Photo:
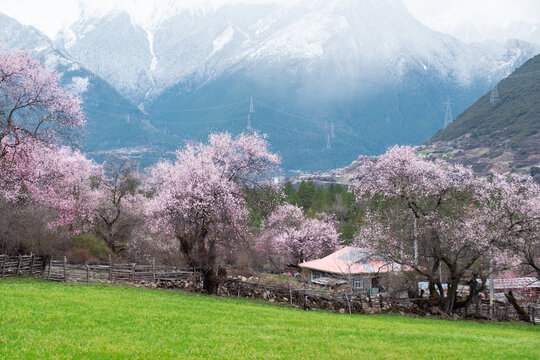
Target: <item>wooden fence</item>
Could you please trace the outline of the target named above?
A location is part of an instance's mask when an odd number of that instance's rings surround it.
[[[0,255],[0,277],[4,277],[20,275],[37,276],[41,275],[43,268],[43,258],[38,256],[28,255],[30,256],[14,256]]]
[[[154,260],[149,264],[123,263],[114,263],[111,259],[108,263],[100,264],[70,264],[65,259],[60,261],[52,259],[46,262],[43,257],[31,255],[12,256],[4,255],[0,255],[0,277],[16,276],[17,275],[40,276],[54,281],[71,282],[89,282],[112,281],[141,282],[139,281],[155,282],[159,280],[190,279],[194,279],[200,282],[200,273],[193,270],[186,271],[172,266],[164,266],[156,265]]]
[[[227,279],[219,286],[219,295],[249,298],[257,298],[294,306],[305,309],[317,309],[335,311],[347,313],[369,313],[392,312],[413,313],[424,316],[429,314],[446,316],[430,303],[431,299],[423,298],[412,299],[408,298],[391,298],[380,294],[336,292],[320,289],[299,287],[288,284],[279,285],[271,284],[242,282],[238,279]],[[519,320],[519,316],[513,306],[507,303],[496,302],[491,307],[488,300],[483,300],[476,302],[472,302],[465,308],[459,310],[460,317],[489,319],[498,321]],[[540,304],[528,303],[523,305],[533,323],[539,323],[540,311]]]
[[[123,263],[114,263],[112,260],[107,263],[97,264],[70,264],[65,259],[61,261],[51,259],[44,268],[42,276],[50,280],[66,282],[93,282],[114,281],[137,282],[144,281],[151,282],[155,282],[159,280],[166,280],[191,278],[200,276],[199,272],[182,270],[176,267],[156,265],[154,260],[151,264]]]

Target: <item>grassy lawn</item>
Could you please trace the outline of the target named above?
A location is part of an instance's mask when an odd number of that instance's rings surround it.
[[[540,359],[540,326],[535,327],[518,324],[506,324],[418,319],[396,316],[354,316],[296,310],[247,300],[228,299],[161,290],[154,290],[99,284],[84,285],[55,283],[27,278],[0,279],[0,359],[172,359],[372,359],[376,358],[395,359],[469,359]]]
[[[431,153],[435,151],[435,149],[433,148],[428,148],[421,151],[419,151],[415,154],[418,155],[426,155]]]

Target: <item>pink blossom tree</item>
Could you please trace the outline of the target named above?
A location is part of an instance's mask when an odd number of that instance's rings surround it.
[[[7,149],[16,147],[30,140],[34,142],[55,143],[59,140],[68,140],[73,131],[81,128],[85,123],[84,115],[80,106],[80,100],[64,89],[60,84],[60,77],[57,73],[49,71],[25,52],[15,50],[10,52],[3,51],[0,47],[0,160],[7,155]]]
[[[479,194],[483,192],[483,181],[476,178],[470,169],[440,160],[431,161],[416,155],[412,148],[395,146],[373,161],[366,159],[351,183],[351,188],[359,200],[369,203],[364,219],[364,223],[357,237],[356,244],[367,248],[387,259],[408,266],[429,281],[431,294],[437,299],[440,307],[447,312],[451,312],[472,300],[480,288],[476,281],[477,277],[482,277],[493,254],[493,241],[498,235],[498,229],[489,226]],[[467,273],[471,289],[470,296],[460,302],[456,297],[458,286]],[[442,283],[448,283],[446,295]]]
[[[487,205],[485,209],[486,216],[491,227],[499,229],[499,235],[496,239],[495,243],[507,263],[517,266],[523,266],[536,274],[540,279],[540,186],[533,181],[531,177],[494,175],[489,181],[485,182],[484,200]]]
[[[335,250],[339,245],[339,233],[337,232],[333,218],[324,214],[320,214],[315,218],[307,218],[300,207],[289,204],[283,204],[276,208],[262,225],[262,232],[256,243],[255,249],[264,255],[272,262],[277,265],[279,263],[288,263],[296,265],[303,261],[310,260],[327,255]]]
[[[265,137],[258,134],[241,134],[235,137],[227,133],[210,134],[208,144],[196,143],[187,145],[185,149],[177,151],[175,161],[162,161],[152,168],[149,183],[155,190],[155,194],[148,204],[147,209],[155,230],[172,235],[178,242],[180,250],[189,267],[202,269],[206,292],[215,293],[219,282],[218,269],[226,254],[239,246],[249,231],[247,224],[248,212],[243,190],[245,186],[253,186],[260,183],[280,160],[278,156],[270,152]]]
[[[0,48],[0,194],[7,202],[26,198],[52,209],[57,213],[57,225],[74,224],[75,219],[87,219],[89,215],[89,203],[93,197],[89,177],[97,168],[93,162],[87,159],[81,153],[57,145],[62,141],[70,140],[70,135],[83,126],[85,122],[79,99],[68,92],[61,86],[59,75],[46,69],[38,62],[22,51],[5,52]]]
[[[100,174],[102,168],[79,152],[66,147],[49,146],[39,143],[27,142],[16,148],[8,148],[4,160],[0,164],[0,171],[3,180],[0,186],[0,193],[7,201],[32,201],[53,211],[56,215],[56,220],[48,225],[52,226],[69,226],[75,231],[80,230],[82,225],[92,220],[93,214],[99,195],[98,190],[92,187],[92,179]]]

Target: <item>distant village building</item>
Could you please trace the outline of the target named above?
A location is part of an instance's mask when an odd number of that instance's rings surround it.
[[[367,250],[359,248],[347,246],[323,258],[305,262],[299,264],[299,266],[307,277],[309,283],[321,285],[336,285],[348,283],[356,290],[377,293],[386,291],[386,276],[388,273],[401,272],[401,266],[395,263],[377,259]]]
[[[540,281],[534,277],[518,277],[516,278],[502,278],[494,279],[494,285],[495,299],[505,301],[504,293],[506,293],[511,290],[517,298],[530,302],[538,302],[540,299]],[[487,279],[486,286],[487,290],[490,286],[490,281]],[[486,289],[486,295],[488,293]]]

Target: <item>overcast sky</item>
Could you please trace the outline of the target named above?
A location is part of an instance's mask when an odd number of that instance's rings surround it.
[[[523,22],[533,24],[540,24],[540,0],[402,0],[412,14],[424,24],[436,30],[449,33],[465,41],[475,41],[491,38],[501,41],[511,37],[527,37],[527,32],[535,29],[528,27],[517,27],[516,23]],[[0,11],[5,13],[23,23],[34,25],[49,36],[53,38],[58,30],[72,21],[78,14],[78,0],[0,0]],[[153,4],[150,0],[136,0],[141,18],[152,11]],[[122,3],[128,0],[93,0],[89,3],[94,7],[112,8],[112,3]],[[184,4],[199,4],[204,1],[218,3],[240,0],[178,0]],[[274,2],[271,0],[249,0],[248,2]],[[131,7],[134,0],[130,0]],[[169,2],[173,0],[160,0]],[[278,2],[286,0],[274,0]]]

